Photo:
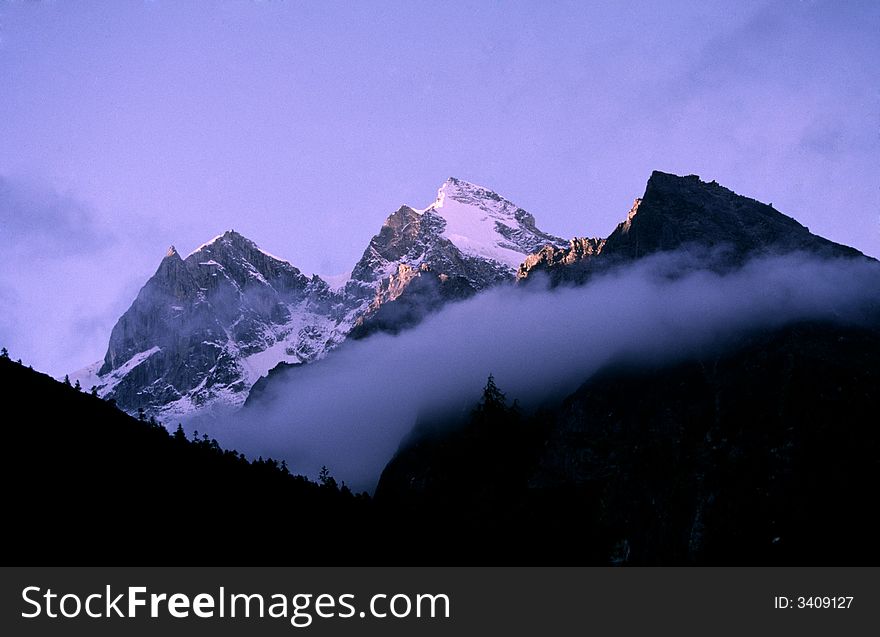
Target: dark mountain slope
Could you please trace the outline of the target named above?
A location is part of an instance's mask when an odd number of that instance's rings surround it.
[[[607,239],[603,251],[608,256],[630,260],[661,251],[675,250],[691,243],[697,243],[711,247],[728,246],[734,251],[737,259],[746,259],[764,252],[789,252],[802,249],[823,256],[856,256],[861,254],[855,249],[840,245],[813,234],[803,225],[766,204],[738,194],[714,182],[702,182],[696,175],[680,176],[654,171],[649,179],[644,195],[627,217]]]
[[[655,171],[648,180],[643,198],[636,200],[626,219],[605,239],[576,239],[566,248],[548,246],[528,258],[519,269],[518,278],[524,279],[536,272],[546,272],[554,283],[581,283],[597,272],[622,263],[629,263],[651,254],[687,249],[706,254],[714,267],[724,268],[739,266],[756,256],[804,251],[817,256],[832,257],[863,257],[862,252],[813,234],[803,225],[766,204],[738,194],[714,182],[702,182],[697,175],[681,176]]]
[[[0,362],[0,382],[3,404],[7,407],[4,472],[5,563],[51,564],[178,563],[319,563],[369,560],[349,531],[354,523],[364,527],[370,502],[330,483],[322,486],[291,474],[269,462],[248,463],[233,452],[223,451],[206,439],[197,443],[169,435],[163,427],[134,419],[108,403],[3,358]]]
[[[456,545],[460,561],[590,564],[880,564],[879,525],[874,511],[880,472],[880,331],[827,325],[798,325],[770,334],[752,335],[734,351],[660,368],[611,367],[585,384],[560,406],[524,419],[506,409],[490,419],[478,414],[464,426],[445,425],[444,433],[416,432],[386,468],[376,493],[377,504],[403,521],[425,520],[418,543],[438,547]]]

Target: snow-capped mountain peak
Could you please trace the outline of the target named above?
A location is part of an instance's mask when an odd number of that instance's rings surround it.
[[[372,285],[399,272],[401,265],[413,270],[425,268],[448,277],[462,277],[475,291],[507,279],[513,279],[517,269],[527,256],[548,244],[564,247],[568,243],[535,227],[534,217],[513,203],[487,188],[452,177],[440,186],[436,199],[424,209],[403,205],[386,219],[380,232],[374,236],[352,274],[353,280]]]
[[[132,411],[142,408],[161,417],[176,417],[219,403],[235,405],[243,402],[252,384],[278,362],[302,363],[321,356],[343,338],[351,326],[343,323],[344,315],[326,283],[317,277],[307,278],[296,267],[260,249],[252,240],[230,230],[201,245],[183,260],[174,247],[169,248],[156,271],[114,327],[104,360],[72,375],[87,387],[96,386],[100,395],[115,398],[122,408]]]
[[[426,208],[416,211],[422,214],[431,212],[443,219],[445,225],[441,236],[452,242],[463,254],[495,261],[515,271],[527,256],[547,244],[565,245],[561,239],[539,231],[534,224],[534,218],[515,204],[486,188],[451,176],[439,188],[436,200]]]
[[[255,243],[232,229],[218,235],[183,258],[173,246],[113,330],[104,360],[74,374],[86,387],[97,386],[100,395],[114,398],[128,412],[142,408],[162,418],[176,418],[217,405],[241,405],[253,384],[278,363],[307,363],[324,356],[357,328],[364,334],[377,330],[397,331],[420,321],[423,315],[450,301],[463,298],[497,284],[514,281],[516,270],[529,254],[548,244],[559,246],[568,244],[537,229],[530,214],[487,188],[452,177],[442,184],[434,201],[423,210],[403,206],[389,216],[349,276],[326,281],[317,276],[309,278],[289,262],[264,251]]]
[[[192,251],[186,258],[188,259],[199,253],[204,253],[219,249],[246,251],[250,250],[257,251],[270,258],[283,263],[289,263],[288,261],[267,252],[261,248],[251,240],[234,230],[230,229],[221,234],[217,235],[208,241],[202,244]]]

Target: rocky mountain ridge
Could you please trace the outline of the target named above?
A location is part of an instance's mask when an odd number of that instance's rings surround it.
[[[759,254],[801,251],[832,257],[864,256],[859,252],[810,233],[809,229],[772,207],[692,175],[683,177],[655,171],[625,218],[607,238],[576,238],[566,242],[537,228],[533,216],[491,190],[454,178],[446,180],[432,203],[421,210],[404,204],[390,215],[368,245],[347,281],[331,288],[320,276],[307,277],[288,262],[266,253],[250,240],[231,230],[205,244],[183,259],[172,246],[152,277],[114,328],[104,360],[70,376],[133,413],[140,409],[162,418],[180,418],[210,409],[241,406],[253,386],[274,382],[270,371],[317,361],[348,338],[362,338],[378,331],[394,333],[412,326],[448,302],[464,299],[494,286],[545,276],[554,284],[581,284],[594,274],[661,252],[680,250],[710,255],[698,260],[700,267],[732,268]]]
[[[488,189],[452,177],[441,186],[435,201],[422,210],[403,205],[388,217],[343,285],[333,288],[320,276],[307,277],[287,261],[263,252],[254,242],[231,230],[202,245],[184,259],[171,247],[156,271],[114,327],[104,359],[70,376],[86,387],[96,387],[100,396],[113,398],[124,410],[175,419],[214,408],[224,409],[242,404],[254,383],[277,365],[298,365],[320,359],[350,335],[363,337],[375,331],[396,331],[413,324],[448,301],[464,298],[492,286],[515,281],[516,268],[530,253],[545,244],[562,246],[565,242],[538,229],[532,215]]]
[[[289,263],[260,250],[256,244],[234,231],[228,231],[196,249],[184,259],[171,246],[157,270],[113,328],[105,359],[74,375],[86,387],[96,386],[101,396],[114,398],[125,410],[176,415],[203,408],[218,400],[233,405],[242,403],[252,383],[281,360],[308,362],[335,345],[346,335],[345,306],[320,277],[307,277]]]
[[[575,239],[566,247],[545,248],[528,258],[518,270],[517,277],[522,280],[541,272],[549,276],[552,283],[581,283],[597,272],[661,252],[687,250],[704,255],[703,262],[719,268],[735,267],[756,256],[801,251],[828,257],[864,257],[858,250],[835,243],[812,233],[796,220],[757,200],[737,194],[713,181],[704,183],[697,175],[679,176],[654,170],[648,181],[644,195],[636,200],[624,219],[606,239]]]

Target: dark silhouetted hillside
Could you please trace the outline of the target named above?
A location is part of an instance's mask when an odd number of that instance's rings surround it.
[[[207,438],[194,442],[179,433],[172,436],[161,426],[129,417],[114,405],[0,357],[0,384],[5,415],[4,508],[5,562],[33,564],[110,564],[126,562],[143,564],[322,563],[368,561],[371,557],[361,541],[367,535],[368,498],[353,495],[330,478],[322,485],[291,474],[273,461],[248,462],[234,452],[222,450]],[[353,524],[365,529],[358,538],[351,535]]]
[[[562,404],[524,419],[508,405],[487,414],[478,410],[464,423],[449,422],[416,430],[383,472],[375,499],[386,515],[399,521],[399,542],[424,547],[432,557],[446,552],[466,563],[636,564],[877,564],[880,560],[876,506],[880,456],[880,331],[811,324],[750,336],[735,350],[661,367],[611,367],[588,381]]]

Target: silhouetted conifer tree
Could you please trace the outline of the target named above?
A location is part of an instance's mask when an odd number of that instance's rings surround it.
[[[506,396],[496,385],[493,374],[489,374],[477,411],[484,413],[497,413],[506,410]]]
[[[331,476],[329,471],[326,466],[322,466],[322,467],[319,473],[319,482],[323,487],[334,490],[339,489],[336,480]]]

